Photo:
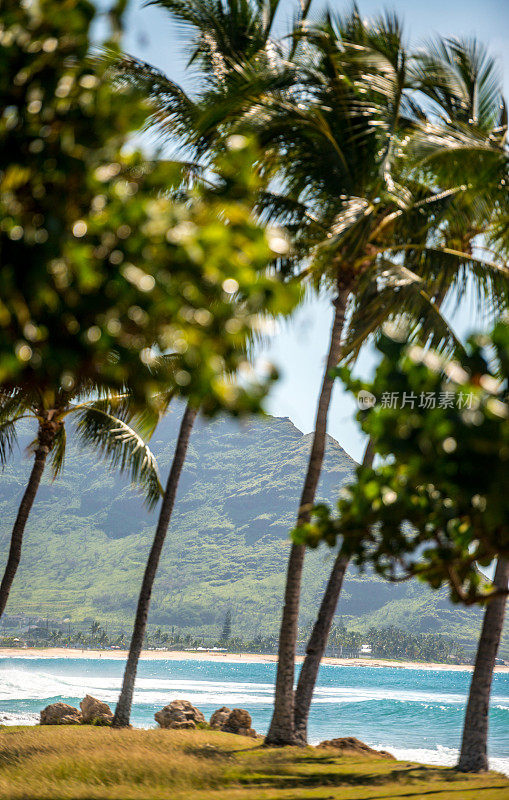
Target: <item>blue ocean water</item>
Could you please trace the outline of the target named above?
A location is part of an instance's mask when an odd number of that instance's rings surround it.
[[[456,671],[324,665],[321,669],[310,718],[309,735],[311,743],[339,736],[356,736],[370,745],[388,750],[398,757],[425,763],[454,764],[459,746],[465,703],[470,677],[469,671]],[[255,729],[264,734],[270,721],[275,665],[270,663],[182,660],[141,660],[139,667],[132,719],[134,726],[154,727],[154,712],[175,698],[188,699],[208,716],[219,706],[242,707],[250,711]],[[102,659],[72,658],[0,658],[0,724],[34,724],[37,720],[39,711],[50,702],[63,701],[76,706],[87,692],[113,705],[118,696],[124,665],[120,660],[108,659],[106,652]],[[495,674],[493,683],[490,722],[489,749],[492,767],[509,774],[509,674]]]

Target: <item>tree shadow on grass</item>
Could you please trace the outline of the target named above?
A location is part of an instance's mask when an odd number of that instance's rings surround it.
[[[205,745],[203,746],[189,746],[184,748],[185,755],[190,755],[209,760],[231,762],[234,757],[234,753],[214,746],[215,745]]]
[[[281,790],[311,790],[325,787],[379,789],[381,793],[370,796],[370,800],[393,800],[395,786],[398,790],[397,798],[431,797],[445,793],[458,795],[458,800],[462,800],[462,792],[476,790],[476,785],[469,786],[469,777],[453,768],[441,768],[400,763],[394,767],[389,759],[374,757],[370,759],[352,756],[348,757],[333,753],[319,753],[292,749],[290,753],[284,749],[270,751],[261,743],[254,747],[238,748],[225,748],[212,745],[186,747],[186,752],[201,758],[214,760],[235,768],[231,774],[229,768],[224,776],[225,785],[237,784],[247,788]],[[482,792],[499,789],[500,785],[482,786]]]
[[[452,769],[448,770],[413,766],[397,768],[382,772],[357,771],[354,762],[352,771],[323,770],[323,766],[338,765],[336,760],[330,759],[317,761],[312,758],[299,759],[300,764],[306,763],[317,765],[317,770],[311,774],[298,774],[298,764],[290,763],[260,764],[252,776],[244,774],[241,779],[242,785],[269,785],[274,788],[282,789],[310,789],[324,786],[349,787],[380,787],[397,784],[402,788],[407,785],[411,788],[414,784],[419,795],[438,794],[444,791],[443,783],[447,783],[447,792],[463,792],[469,788],[465,784],[466,776]],[[412,790],[407,793],[398,795],[398,797],[412,797],[417,793]],[[483,791],[501,787],[500,786],[483,786]],[[356,762],[366,769],[366,761]],[[388,798],[392,795],[379,795],[380,798]],[[374,795],[370,800],[377,800]],[[433,784],[441,784],[434,788]],[[454,783],[462,784],[455,787]]]

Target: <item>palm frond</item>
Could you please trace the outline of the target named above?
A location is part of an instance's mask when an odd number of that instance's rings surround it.
[[[435,286],[435,292],[442,293],[445,287],[456,290],[458,302],[462,299],[467,285],[467,279],[470,274],[474,278],[479,309],[485,314],[495,317],[507,308],[509,296],[509,269],[505,264],[469,253],[442,246],[425,245],[421,246],[409,244],[391,248],[393,254],[403,251],[406,265],[415,271],[429,285]]]
[[[500,111],[503,100],[502,93],[501,75],[495,60],[487,51],[486,47],[473,38],[469,39],[446,38],[433,42],[429,42],[413,61],[412,70],[415,86],[434,103],[438,115],[448,124],[462,123],[476,128],[489,135],[500,123]]]
[[[0,423],[7,422],[22,415],[31,413],[34,399],[33,394],[30,390],[19,387],[12,387],[12,390],[5,387],[0,387]]]
[[[212,87],[201,95],[196,123],[196,128],[200,136],[200,141],[213,141],[221,131],[231,132],[234,126],[242,133],[245,127],[248,133],[253,133],[253,123],[259,116],[264,114],[266,106],[275,98],[284,96],[298,80],[299,75],[296,67],[276,59],[274,64],[257,56],[253,59],[244,61],[231,66],[222,84],[218,87]]]
[[[456,168],[457,174],[463,177],[462,183],[468,182],[470,175],[473,180],[478,171],[485,163],[490,164],[503,161],[505,156],[503,150],[481,132],[460,124],[445,127],[428,122],[416,129],[409,141],[408,152],[415,160],[415,165],[421,167],[432,161],[440,163],[440,161],[448,163]]]
[[[366,280],[355,297],[342,350],[345,361],[354,361],[361,347],[371,339],[376,340],[385,324],[389,323],[403,329],[408,339],[433,348],[440,352],[451,356],[463,350],[463,346],[420,277],[402,265],[384,260],[377,265],[378,271]]]
[[[63,423],[58,429],[54,439],[51,455],[51,467],[53,479],[56,479],[60,474],[64,465],[66,446],[66,433],[65,426]]]
[[[132,483],[140,487],[145,497],[145,502],[149,508],[153,508],[159,499],[163,492],[159,477],[156,461],[150,449],[144,441],[140,434],[121,419],[98,406],[91,405],[80,409],[76,412],[78,417],[77,432],[82,443],[95,447],[109,463],[111,467],[117,468],[130,475]]]
[[[138,433],[146,439],[150,438],[154,432],[162,416],[162,401],[156,396],[146,399],[142,404],[134,402],[132,396],[128,393],[114,394],[110,392],[106,395],[88,403],[82,404],[83,408],[87,407],[107,414],[134,428]],[[162,368],[158,368],[158,377],[167,379],[168,369],[163,372]],[[169,391],[173,388],[173,384],[169,382]],[[156,370],[156,367],[150,369]]]
[[[10,457],[17,442],[17,435],[16,431],[15,420],[10,419],[0,423],[0,467],[4,467]]]
[[[181,25],[190,42],[190,53],[189,64],[199,63],[218,86],[224,79],[232,64],[243,62],[266,48],[280,0],[190,0],[151,0],[150,4],[165,8],[176,22]]]
[[[187,143],[195,130],[195,122],[199,111],[193,101],[179,85],[167,77],[164,73],[153,66],[129,54],[118,55],[115,51],[104,51],[103,58],[108,65],[110,74],[115,82],[121,86],[126,84],[138,91],[147,102],[149,110],[146,127],[156,128],[160,133],[167,134],[173,138],[181,138]]]

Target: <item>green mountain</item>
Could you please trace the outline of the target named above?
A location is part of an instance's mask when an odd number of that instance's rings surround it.
[[[173,625],[198,632],[219,631],[227,608],[232,607],[235,633],[275,633],[278,628],[288,548],[288,531],[293,525],[310,442],[287,418],[266,417],[241,424],[222,418],[210,422],[200,421],[192,435],[189,453],[152,600],[150,622],[166,629]],[[77,448],[68,434],[69,445],[63,475],[54,483],[47,477],[39,493],[27,530],[22,560],[6,613],[70,618],[74,623],[89,618],[128,628],[132,620],[141,577],[154,530],[155,514],[146,512],[136,492],[121,478],[96,461],[91,451]],[[391,624],[417,631],[451,633],[471,645],[479,629],[480,611],[450,605],[445,592],[432,592],[418,582],[392,585],[370,574],[362,575],[350,571],[337,612],[350,627]],[[20,450],[0,478],[0,548],[5,559],[12,524],[31,463]],[[333,556],[326,547],[307,555],[302,602],[302,626],[312,622],[325,584]],[[351,475],[355,463],[330,436],[318,497],[333,502],[342,483]],[[150,443],[158,459],[163,479],[167,475],[181,413],[173,412],[161,424]],[[31,441],[27,430],[21,438],[22,447]]]

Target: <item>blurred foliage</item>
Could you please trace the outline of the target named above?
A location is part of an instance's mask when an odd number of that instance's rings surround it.
[[[57,387],[70,390],[90,379],[95,385],[129,386],[145,399],[164,382],[175,381],[178,390],[209,413],[224,407],[235,412],[257,408],[266,382],[254,375],[235,386],[229,377],[245,364],[244,343],[259,327],[259,313],[284,313],[292,307],[296,295],[265,270],[273,252],[264,230],[253,222],[250,209],[252,144],[238,138],[215,165],[221,176],[214,186],[198,187],[184,207],[173,204],[167,191],[182,180],[178,167],[164,162],[146,163],[141,154],[128,149],[129,135],[141,126],[146,114],[140,99],[130,89],[111,86],[106,67],[89,60],[89,31],[96,9],[86,0],[5,0],[0,11],[0,249],[0,382],[36,386],[43,396]],[[175,354],[168,375],[153,373],[153,356],[163,351]],[[117,47],[119,19],[108,47]]]
[[[485,579],[475,565],[487,566],[499,555],[509,557],[509,415],[507,401],[507,385],[509,374],[509,325],[500,322],[490,336],[472,336],[460,361],[448,363],[431,351],[405,345],[386,336],[379,345],[384,357],[370,385],[354,380],[347,369],[338,370],[351,392],[366,390],[376,396],[377,404],[357,417],[364,432],[372,438],[383,463],[374,469],[357,468],[357,481],[342,492],[335,515],[326,505],[316,506],[313,521],[302,534],[309,545],[315,546],[322,540],[333,546],[340,536],[343,552],[361,566],[371,562],[379,574],[395,581],[416,575],[436,589],[447,583],[453,600],[471,603],[486,598]]]

